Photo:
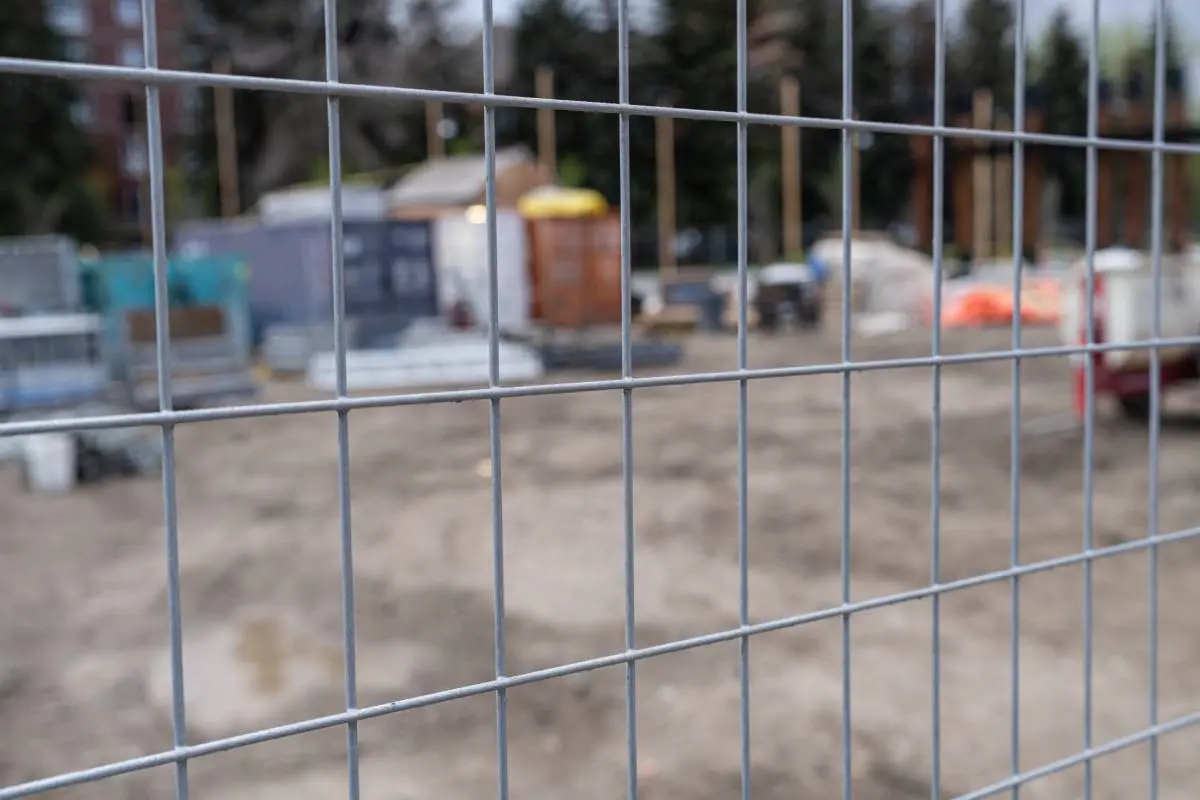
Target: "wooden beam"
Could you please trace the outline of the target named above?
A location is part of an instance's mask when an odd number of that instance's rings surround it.
[[[803,246],[802,219],[801,131],[797,126],[786,125],[781,127],[781,163],[783,254],[785,258],[800,252]],[[783,116],[800,116],[800,83],[794,76],[786,75],[780,80],[780,109]]]
[[[548,178],[557,178],[557,167],[555,113],[553,109],[540,107],[537,111],[537,135],[539,163]],[[538,66],[535,76],[536,97],[543,99],[554,99],[554,72],[549,66]]]
[[[977,261],[994,257],[994,198],[991,163],[992,159],[973,155],[972,179],[974,202],[974,240],[972,245],[973,257]],[[979,130],[988,130],[992,127],[993,113],[993,97],[990,91],[985,89],[979,89],[973,94],[972,127]]]
[[[426,116],[427,158],[431,160],[444,158],[446,154],[446,143],[441,134],[440,124],[444,118],[444,104],[439,101],[430,101],[425,104]]]
[[[674,119],[669,116],[655,116],[656,169],[659,254],[660,270],[666,274],[673,274],[676,270],[676,265],[674,241],[676,234],[676,187]]]
[[[1011,254],[1013,238],[1013,196],[1014,162],[1010,144],[993,159],[991,173],[994,184],[993,197],[995,201],[994,215],[994,234],[993,255],[998,257],[1004,254]],[[1005,116],[1002,121],[1003,130],[1011,131],[1013,127],[1011,118]]]
[[[238,164],[236,122],[232,89],[228,87],[216,87],[214,91],[214,122],[218,160],[218,175],[221,215],[226,218],[237,216],[240,212],[239,169]],[[231,58],[226,54],[217,58],[214,64],[214,70],[217,74],[228,75],[232,72]]]

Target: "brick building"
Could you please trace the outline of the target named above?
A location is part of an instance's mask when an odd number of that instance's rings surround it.
[[[144,93],[136,83],[92,80],[81,82],[76,119],[93,137],[97,160],[95,177],[107,196],[117,219],[133,228],[144,222],[143,213],[148,198],[145,177],[147,158],[144,115]],[[67,57],[78,62],[135,67],[144,65],[140,0],[46,0],[49,21],[67,41]],[[197,90],[188,87],[164,86],[161,91],[161,116],[168,180],[177,172]],[[185,59],[184,36],[186,0],[156,0],[160,68],[181,69]]]

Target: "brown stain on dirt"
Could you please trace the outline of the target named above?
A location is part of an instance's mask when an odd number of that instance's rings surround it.
[[[342,653],[335,647],[303,641],[278,617],[260,616],[248,619],[241,623],[234,655],[250,672],[253,688],[261,694],[272,696],[280,693],[286,688],[289,664],[296,659],[313,659],[332,680],[339,679],[343,673]]]

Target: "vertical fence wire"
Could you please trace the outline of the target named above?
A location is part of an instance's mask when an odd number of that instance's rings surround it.
[[[1099,136],[1100,76],[1100,0],[1092,0],[1088,42],[1087,125],[1085,237],[1085,316],[1083,338],[1088,346],[1096,343],[1096,278],[1095,253],[1097,246],[1099,173],[1097,148],[1089,142]],[[1089,557],[1094,551],[1094,469],[1096,358],[1090,353],[1083,357],[1084,383],[1082,478],[1082,552]],[[1094,588],[1093,561],[1086,557],[1082,565],[1082,671],[1081,680],[1082,702],[1082,747],[1084,752],[1090,752],[1093,746],[1094,720],[1093,700],[1094,666]],[[1083,764],[1083,800],[1092,800],[1094,786],[1093,760],[1087,757]]]
[[[338,398],[348,396],[343,207],[342,198],[341,109],[340,99],[332,94],[327,100],[327,126],[330,197],[330,216],[334,354],[335,358],[335,390]],[[357,657],[351,507],[349,413],[346,409],[337,411],[338,491],[340,534],[341,597],[343,614],[343,670],[345,706],[348,711],[357,708]],[[323,0],[324,32],[325,80],[331,84],[339,81],[339,32],[336,0]],[[360,765],[358,724],[352,720],[347,723],[347,790],[350,800],[360,798]]]
[[[494,607],[495,675],[498,681],[507,675],[507,649],[505,595],[504,535],[501,444],[502,428],[500,398],[493,396],[489,402]],[[484,137],[486,236],[487,246],[488,304],[489,389],[501,385],[500,358],[498,246],[497,240],[496,159],[496,107],[489,103],[484,105]],[[496,689],[497,724],[497,775],[499,800],[507,800],[509,793],[508,695],[506,687]],[[483,0],[483,93],[486,98],[495,94],[495,32],[493,0]]]
[[[853,0],[842,0],[842,117],[844,126],[841,132],[841,175],[842,235],[841,360],[844,365],[852,362],[852,332],[853,272],[852,261],[853,194],[856,190],[852,170],[855,135],[846,124],[854,115],[853,70]],[[840,575],[841,602],[844,607],[851,603],[852,455],[852,388],[850,371],[842,373],[841,390],[841,506]],[[842,799],[849,800],[853,797],[852,649],[851,630],[851,614],[841,614],[841,701]]]
[[[944,270],[945,138],[935,134],[933,158],[933,274],[931,351],[935,358],[941,355],[942,307]],[[941,579],[941,531],[940,508],[941,466],[941,367],[935,363],[932,370],[931,437],[931,584],[937,586]],[[931,598],[931,771],[930,794],[932,800],[940,800],[942,795],[941,644],[940,595],[934,594]],[[935,0],[935,64],[934,124],[937,129],[945,124],[946,90],[946,17],[945,0]]]
[[[1158,0],[1154,13],[1154,56],[1152,181],[1151,196],[1152,312],[1152,338],[1162,338],[1162,280],[1164,237],[1164,159],[1163,152],[1166,105],[1166,41],[1167,11],[1166,0]],[[1160,436],[1162,417],[1162,374],[1161,351],[1157,346],[1150,351],[1150,397],[1147,537],[1153,542],[1159,529],[1159,492]],[[1159,679],[1159,548],[1152,542],[1148,550],[1148,725],[1153,729],[1158,723]],[[1148,742],[1149,774],[1148,799],[1155,800],[1159,797],[1159,738],[1154,734]]]
[[[167,256],[164,147],[161,119],[161,90],[156,84],[146,83],[145,90],[147,151],[154,281],[154,303],[158,405],[165,413],[173,408],[169,302],[169,264]],[[172,744],[174,748],[186,747],[187,736],[182,623],[180,562],[174,427],[165,423],[160,427],[163,453],[161,471],[163,496],[171,675]],[[141,0],[143,70],[157,70],[159,65],[158,28],[155,0]],[[179,760],[175,768],[175,793],[178,800],[187,800],[190,791],[187,760]]]
[[[1011,366],[1012,398],[1010,441],[1010,514],[1011,518],[1010,567],[1015,569],[1020,564],[1021,512],[1021,471],[1022,455],[1021,440],[1022,398],[1021,373],[1023,273],[1026,267],[1024,239],[1025,145],[1019,139],[1013,142],[1012,197],[1013,302],[1011,348],[1016,353]],[[1010,774],[1015,777],[1020,774],[1021,713],[1020,650],[1021,625],[1020,576],[1014,573],[1010,583],[1011,600],[1010,681]],[[1024,132],[1026,125],[1026,0],[1013,0],[1016,8],[1014,66],[1014,100],[1013,131]],[[1013,800],[1018,800],[1021,786],[1013,785],[1011,796]]]
[[[636,535],[634,481],[634,436],[632,398],[633,389],[622,388],[622,472],[625,606],[624,611],[624,646],[628,653],[636,649]],[[618,116],[619,132],[620,248],[621,276],[621,350],[622,376],[628,379],[633,377],[632,342],[632,279],[630,133],[630,115],[623,110]],[[632,659],[625,665],[626,699],[627,800],[637,800],[639,789],[637,722],[637,665]],[[618,102],[623,105],[630,103],[630,63],[629,0],[618,0]]]
[[[737,217],[737,264],[739,295],[739,313],[737,337],[737,369],[744,373],[748,368],[748,247],[749,241],[748,122],[739,119],[737,127],[736,170]],[[737,554],[739,578],[738,619],[742,629],[749,627],[748,395],[748,379],[742,378],[738,383],[737,440],[738,453],[737,482]],[[751,780],[750,681],[749,635],[739,639],[740,758],[741,800],[751,800]],[[740,115],[747,113],[748,89],[748,37],[747,0],[736,0],[736,80],[737,110]]]

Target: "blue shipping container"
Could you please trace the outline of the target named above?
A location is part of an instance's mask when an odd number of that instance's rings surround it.
[[[255,344],[261,343],[265,328],[276,323],[317,323],[333,320],[332,244],[329,224],[323,221],[270,224],[238,221],[208,221],[183,225],[176,234],[175,246],[180,253],[240,255],[249,268],[249,298]],[[422,221],[350,221],[343,223],[346,315],[388,321],[397,333],[414,319],[438,315],[430,224]]]

